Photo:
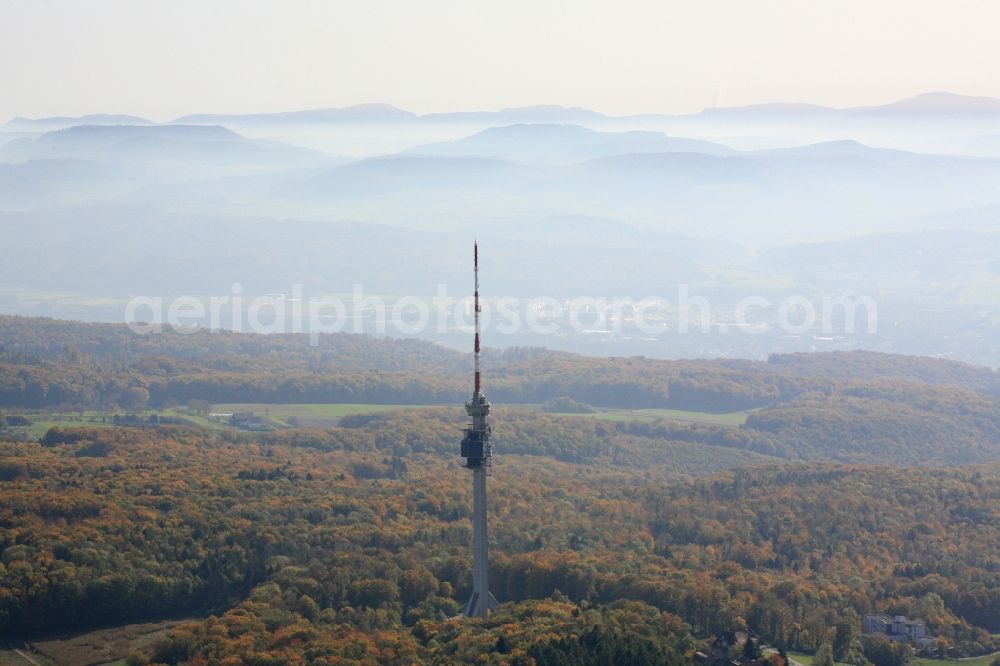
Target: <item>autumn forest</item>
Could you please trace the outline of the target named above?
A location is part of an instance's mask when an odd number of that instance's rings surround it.
[[[948,361],[865,352],[777,355],[764,362],[593,358],[536,349],[487,350],[484,358],[498,460],[490,479],[491,581],[501,608],[485,621],[458,617],[471,586],[469,477],[458,458],[469,357],[428,343],[350,335],[326,336],[314,347],[304,337],[208,332],[138,336],[122,326],[0,316],[0,634],[14,644],[140,622],[182,619],[152,642],[117,656],[131,664],[671,664],[714,660],[724,636],[743,635],[739,662],[784,666],[809,654],[817,665],[898,666],[908,661],[978,657],[1000,651],[1000,378],[995,371]],[[365,403],[399,408],[346,415],[323,427],[272,427],[257,432],[208,425],[204,413],[226,403]],[[934,644],[912,648],[862,636],[861,617],[874,612],[922,619]],[[177,418],[132,425],[109,417],[170,413]],[[27,423],[53,423],[31,436]]]

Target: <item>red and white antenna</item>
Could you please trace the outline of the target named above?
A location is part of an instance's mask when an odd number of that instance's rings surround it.
[[[488,537],[486,504],[487,498],[486,485],[487,471],[492,465],[491,428],[487,421],[491,406],[482,393],[480,363],[481,306],[479,300],[478,259],[478,243],[474,241],[474,278],[475,282],[474,301],[475,334],[474,343],[474,394],[465,405],[466,412],[471,418],[471,422],[465,430],[461,444],[461,455],[466,461],[464,466],[473,472],[473,562],[472,573],[473,591],[465,610],[466,616],[486,618],[498,606],[497,599],[489,592],[488,559]]]
[[[474,393],[478,395],[481,391],[480,356],[480,315],[481,309],[479,301],[478,258],[478,243],[474,241],[474,280],[475,284],[474,299],[474,315],[475,327],[474,350]]]

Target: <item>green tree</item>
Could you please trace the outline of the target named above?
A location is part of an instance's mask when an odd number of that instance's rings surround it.
[[[320,611],[320,607],[313,598],[303,593],[299,599],[297,604],[299,612],[305,617],[310,620],[315,620],[319,615]]]
[[[423,566],[419,566],[415,568],[406,570],[402,575],[399,582],[400,592],[400,598],[406,606],[415,606],[419,604],[438,589],[440,583],[430,570]]]
[[[835,661],[832,647],[829,642],[823,642],[813,657],[813,666],[835,666]]]
[[[847,661],[853,643],[855,639],[856,629],[856,623],[846,620],[837,623],[835,629],[835,634],[832,645],[833,657],[838,661]]]
[[[761,652],[758,641],[756,638],[748,636],[743,649],[743,656],[746,660],[755,661],[761,657]]]

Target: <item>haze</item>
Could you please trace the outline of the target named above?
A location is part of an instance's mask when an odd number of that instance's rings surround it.
[[[43,2],[32,0],[0,0],[0,118],[126,112],[162,121],[194,112],[241,113],[342,106],[383,101],[418,112],[495,109],[544,103],[581,106],[613,114],[645,112],[694,112],[706,107],[792,100],[841,107],[884,103],[925,92],[943,90],[969,95],[1000,96],[998,76],[1000,5],[988,2],[837,1],[677,2],[514,1],[501,3],[443,2],[263,2],[259,0]]]
[[[0,313],[116,322],[155,319],[157,313],[129,309],[136,298],[208,300],[223,296],[344,297],[349,309],[374,293],[391,303],[434,297],[442,286],[458,299],[469,293],[469,248],[474,237],[483,244],[486,303],[516,297],[524,318],[541,296],[563,304],[612,297],[625,305],[594,304],[575,328],[564,310],[552,335],[521,326],[506,335],[487,327],[490,346],[534,345],[606,356],[766,358],[770,353],[859,349],[945,357],[1000,366],[1000,81],[993,70],[1000,59],[1000,4],[950,3],[947,13],[928,3],[675,2],[671,3],[344,3],[178,2],[0,3],[0,113],[11,116],[0,128]],[[368,305],[347,320],[346,330],[420,337],[466,349],[469,330],[452,311],[439,327],[380,326]],[[822,313],[828,302],[846,297],[861,305],[853,328],[847,314],[810,320],[805,303]],[[227,319],[193,318],[191,325],[237,327],[244,311]],[[767,332],[752,335],[742,306],[749,301]],[[687,313],[700,319],[694,330],[682,331]],[[634,304],[654,299],[652,315]]]

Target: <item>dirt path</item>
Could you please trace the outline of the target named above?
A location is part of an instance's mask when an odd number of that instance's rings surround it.
[[[15,649],[12,651],[27,661],[35,666],[42,666],[40,663],[20,649]]]

